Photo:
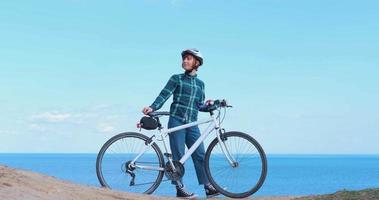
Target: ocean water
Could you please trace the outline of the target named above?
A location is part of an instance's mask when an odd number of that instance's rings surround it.
[[[331,193],[344,189],[355,190],[375,187],[379,187],[379,155],[268,155],[268,172],[266,180],[261,188],[254,196],[298,195],[322,194]],[[45,174],[84,185],[100,186],[99,182],[96,175],[96,154],[0,154],[0,164],[15,168],[29,170]],[[185,165],[186,173],[185,171],[184,182],[187,188],[200,196],[204,196],[204,191],[198,184],[192,161],[189,159]],[[175,192],[174,187],[168,181],[164,181],[154,193],[156,195],[174,196]]]

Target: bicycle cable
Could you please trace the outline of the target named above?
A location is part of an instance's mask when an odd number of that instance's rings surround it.
[[[217,118],[219,120],[219,124],[222,124],[225,118],[226,114],[226,108],[224,108],[223,116],[222,119],[220,118],[221,112],[221,108],[217,109],[218,113]]]
[[[222,124],[225,118],[226,114],[226,108],[224,108],[224,110],[223,114],[224,114],[221,120],[219,118],[219,124]],[[221,108],[219,109],[221,110]],[[220,112],[221,112],[222,111],[220,111]]]

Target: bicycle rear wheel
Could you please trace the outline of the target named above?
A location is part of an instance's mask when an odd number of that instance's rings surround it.
[[[205,170],[209,180],[214,187],[221,193],[226,196],[233,198],[244,198],[249,196],[259,190],[265,179],[267,172],[267,162],[265,154],[262,148],[256,140],[247,134],[239,132],[228,132],[223,134],[223,141],[227,149],[231,156],[236,162],[233,167],[224,154],[222,153],[221,146],[217,138],[210,143],[205,156]]]
[[[147,136],[137,133],[130,132],[119,134],[113,137],[106,142],[100,150],[97,158],[96,167],[97,176],[102,186],[105,187],[130,192],[151,194],[159,185],[163,177],[163,171],[137,168],[129,169],[128,165],[142,150],[146,148],[149,139]],[[163,156],[158,146],[154,143],[141,157],[136,160],[135,164],[146,166],[152,168],[164,168],[164,161]],[[135,176],[133,181],[132,173]]]

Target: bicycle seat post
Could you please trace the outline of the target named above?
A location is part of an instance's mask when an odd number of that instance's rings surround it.
[[[214,115],[214,114],[212,110],[210,112],[211,117],[212,116]]]
[[[156,121],[157,119],[158,125],[158,130],[159,130],[163,129],[162,124],[160,122],[159,117],[155,117]]]

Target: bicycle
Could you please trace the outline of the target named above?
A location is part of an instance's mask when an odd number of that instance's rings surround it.
[[[212,105],[201,108],[200,111],[209,112],[210,118],[186,124],[168,129],[164,129],[160,123],[159,118],[162,116],[168,116],[170,112],[153,112],[142,118],[138,127],[150,130],[158,129],[160,131],[154,134],[150,137],[140,133],[134,132],[126,132],[118,134],[111,138],[102,146],[97,157],[96,166],[97,176],[102,186],[108,188],[140,193],[151,194],[157,189],[163,179],[163,175],[167,176],[167,181],[171,180],[181,184],[180,180],[185,173],[184,163],[196,149],[212,132],[216,132],[216,136],[207,148],[205,156],[205,171],[211,184],[222,194],[228,197],[235,198],[245,198],[257,192],[263,184],[267,173],[267,161],[265,153],[260,144],[252,137],[245,133],[235,131],[227,132],[221,126],[226,114],[226,108],[232,107],[224,100],[215,100]],[[165,139],[170,133],[193,126],[210,123],[198,139],[179,161],[172,160],[172,155],[169,153]],[[157,144],[158,140],[162,142],[165,151],[163,154],[160,148]],[[222,107],[225,111],[222,120],[220,119]]]

